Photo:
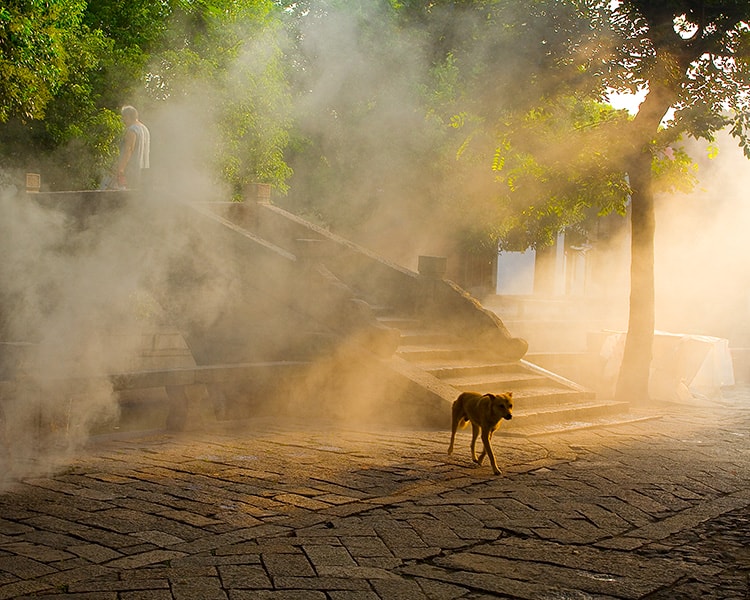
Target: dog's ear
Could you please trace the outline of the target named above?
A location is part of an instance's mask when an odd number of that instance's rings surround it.
[[[507,393],[506,391],[506,395],[509,399],[513,397],[513,393],[512,391],[508,391]]]

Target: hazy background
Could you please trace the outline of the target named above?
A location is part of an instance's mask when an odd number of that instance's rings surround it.
[[[709,160],[705,143],[692,143],[692,153],[699,166],[699,184],[694,193],[687,195],[661,196],[657,202],[656,271],[656,324],[658,328],[676,332],[698,333],[728,338],[732,347],[750,347],[750,235],[750,161],[743,154],[736,141],[726,133],[717,137],[718,156]]]
[[[118,417],[117,398],[99,376],[127,368],[139,353],[139,332],[174,325],[148,290],[163,289],[179,295],[166,300],[189,309],[189,317],[210,331],[229,304],[242,296],[234,264],[244,259],[214,239],[196,239],[184,220],[185,202],[227,200],[231,191],[217,183],[211,153],[221,135],[216,118],[220,108],[210,88],[165,106],[142,112],[141,117],[151,130],[154,189],[160,191],[144,201],[129,202],[116,210],[90,216],[84,228],[61,212],[19,199],[12,185],[0,190],[0,272],[4,342],[35,344],[26,351],[29,364],[43,370],[43,379],[21,369],[20,381],[6,387],[6,422],[12,424],[11,436],[5,440],[6,474],[11,476],[53,468],[81,447],[95,424]],[[460,179],[444,164],[431,163],[433,146],[447,142],[426,125],[420,101],[420,79],[428,60],[405,31],[373,56],[361,45],[362,35],[376,36],[366,13],[332,16],[305,24],[303,50],[315,58],[315,69],[307,71],[304,92],[294,99],[294,113],[301,131],[322,152],[294,154],[290,196],[276,199],[314,220],[317,216],[305,198],[314,195],[336,216],[331,227],[353,232],[354,241],[414,270],[420,254],[456,255],[452,237],[463,220],[482,213],[493,198],[484,178],[470,172]],[[705,160],[705,144],[694,144],[700,179],[699,190],[690,195],[660,196],[657,205],[656,270],[656,326],[667,331],[726,336],[732,346],[748,346],[749,287],[750,165],[733,142],[722,137],[718,157]],[[611,286],[625,297],[629,257],[615,254],[608,269],[613,282],[599,281],[601,287]],[[74,374],[97,382],[66,390],[53,379]],[[331,173],[348,173],[350,177],[325,179],[312,166],[323,160],[337,163]],[[52,447],[37,435],[40,413],[56,430]],[[254,61],[266,58],[249,47],[236,69],[252,73]],[[175,271],[190,273],[190,286],[175,285]],[[360,382],[373,383],[363,373]]]

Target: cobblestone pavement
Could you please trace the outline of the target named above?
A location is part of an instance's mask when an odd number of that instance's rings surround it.
[[[179,435],[162,433],[96,440],[64,472],[25,479],[0,495],[0,598],[83,598],[92,600],[233,599],[474,599],[487,597],[562,600],[607,599],[750,599],[750,389],[734,389],[720,402],[687,408],[675,405],[659,407],[659,418],[639,423],[528,438],[497,436],[494,443],[503,475],[495,478],[488,464],[476,468],[469,462],[469,433],[461,432],[455,454],[447,457],[448,431],[389,431],[302,427],[266,420],[247,422],[243,427]]]

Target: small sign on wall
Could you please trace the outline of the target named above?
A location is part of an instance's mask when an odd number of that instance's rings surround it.
[[[39,192],[41,187],[41,178],[40,174],[32,173],[26,173],[26,192]]]

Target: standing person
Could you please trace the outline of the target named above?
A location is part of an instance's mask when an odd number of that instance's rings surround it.
[[[150,135],[148,128],[139,121],[137,109],[127,104],[121,110],[121,116],[126,128],[123,139],[120,145],[120,155],[116,169],[117,183],[120,188],[136,189],[140,187],[143,179],[143,171],[149,169]]]

